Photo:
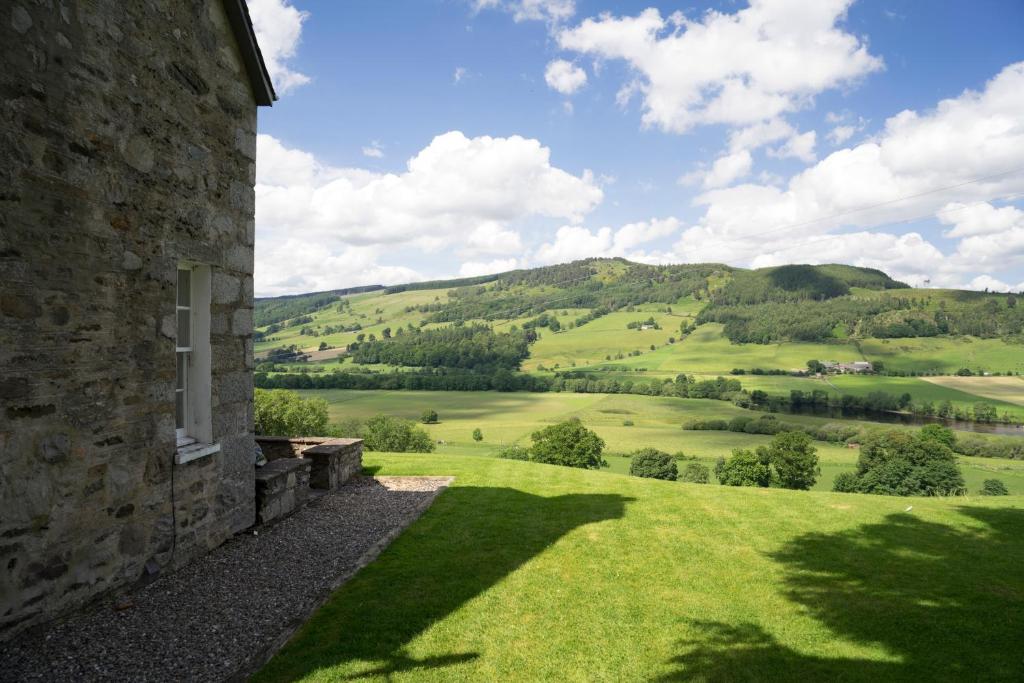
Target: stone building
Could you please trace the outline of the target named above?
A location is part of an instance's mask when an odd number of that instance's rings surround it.
[[[275,99],[243,0],[12,0],[0,4],[0,639],[108,590],[147,578],[209,550],[254,522],[252,379],[254,192],[257,108]]]

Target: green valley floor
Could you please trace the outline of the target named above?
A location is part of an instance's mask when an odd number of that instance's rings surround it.
[[[903,681],[1022,680],[1024,673],[1019,637],[1024,628],[1024,497],[913,499],[674,483],[469,455],[367,453],[365,470],[381,475],[453,475],[456,481],[412,527],[335,595],[256,678],[260,681],[408,680],[735,681],[776,680],[833,681]]]

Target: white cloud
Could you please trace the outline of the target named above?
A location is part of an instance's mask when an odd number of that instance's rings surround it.
[[[641,261],[649,260],[644,253],[630,251],[641,245],[677,233],[682,224],[673,217],[657,219],[623,225],[618,231],[608,227],[602,227],[593,232],[582,226],[562,226],[558,230],[553,241],[542,244],[534,253],[534,260],[543,264],[561,263],[588,257],[610,257],[619,256]]]
[[[471,261],[462,263],[459,270],[459,277],[472,277],[497,273],[506,272],[517,268],[518,262],[514,257],[507,259],[497,259],[487,262],[481,262]]]
[[[246,0],[259,46],[276,91],[280,95],[309,82],[310,78],[306,75],[293,70],[287,62],[294,57],[301,37],[302,25],[309,16],[308,12],[298,10],[290,4],[289,0]]]
[[[512,13],[514,21],[518,22],[534,20],[556,24],[572,17],[575,12],[575,0],[471,0],[475,11],[486,9],[499,9]]]
[[[680,183],[686,185],[695,184],[700,182],[705,189],[716,188],[726,186],[750,173],[753,161],[750,152],[745,148],[738,151],[730,153],[717,158],[709,170],[697,170],[686,174],[680,178]]]
[[[953,225],[953,228],[943,233],[944,237],[953,238],[1002,233],[1013,228],[1024,228],[1024,212],[1012,206],[997,208],[986,202],[967,204],[952,202],[941,208],[936,216],[943,225]]]
[[[257,239],[256,260],[256,290],[258,296],[274,296],[284,294],[319,291],[371,284],[398,284],[426,279],[419,272],[407,267],[382,265],[377,262],[382,254],[378,247],[343,246],[339,249],[328,248],[325,244],[299,238],[287,238],[282,243],[270,244]]]
[[[453,82],[457,84],[467,77],[468,71],[465,67],[457,66],[453,73]]]
[[[810,3],[787,0],[752,0],[750,7],[731,14],[710,11],[694,21],[677,12],[666,19],[655,9],[648,9],[633,17],[617,17],[606,14],[557,33],[560,47],[604,59],[626,60],[636,76],[619,95],[620,104],[638,91],[643,97],[643,123],[679,134],[699,125],[721,123],[738,126],[769,120],[804,107],[815,94],[848,83],[883,67],[858,38],[837,27],[852,0],[820,0]]]
[[[367,157],[374,158],[383,158],[384,154],[379,141],[373,140],[370,145],[362,147],[362,154]]]
[[[787,122],[779,118],[775,118],[767,121],[760,122],[744,128],[733,130],[729,136],[729,149],[734,152],[745,149],[752,150],[773,142],[797,135],[797,131]]]
[[[1014,287],[1002,281],[987,275],[981,275],[962,285],[960,288],[974,290],[985,290],[997,292],[1009,292],[1024,291],[1024,282]]]
[[[550,164],[550,151],[536,140],[513,136],[506,138],[479,137],[469,138],[456,130],[439,136],[407,162],[404,173],[383,173],[327,166],[306,152],[289,148],[271,136],[259,134],[256,195],[258,243],[257,274],[259,292],[279,291],[291,280],[289,262],[299,267],[299,256],[279,247],[290,239],[317,245],[316,253],[331,255],[356,247],[417,249],[424,251],[461,248],[467,253],[509,254],[521,248],[519,237],[510,224],[534,217],[552,217],[577,223],[601,201],[604,195],[589,170],[577,176]],[[281,262],[268,263],[269,253]],[[359,252],[366,262],[367,254],[380,252]]]
[[[747,184],[706,191],[695,202],[705,208],[703,217],[682,235],[674,249],[677,257],[685,261],[718,260],[741,265],[783,262],[849,262],[879,267],[912,281],[955,286],[981,271],[989,275],[1024,266],[1024,226],[1020,225],[1020,210],[1006,207],[999,209],[980,203],[995,197],[1017,196],[1024,190],[1024,156],[1024,62],[1007,66],[979,92],[968,90],[926,112],[904,111],[890,118],[874,140],[835,152],[790,179],[785,185]],[[946,236],[961,239],[948,256],[917,233],[898,235],[866,230],[900,221],[920,219],[937,212],[941,221],[953,227]],[[835,234],[842,227],[861,228],[861,232]]]
[[[587,80],[586,72],[581,68],[570,62],[562,59],[556,59],[548,63],[545,72],[545,81],[549,87],[564,95],[570,95],[574,93],[586,84]]]
[[[845,142],[849,139],[856,133],[856,129],[854,126],[846,125],[840,125],[834,127],[828,134],[828,139],[835,145],[839,145]]]
[[[805,133],[794,135],[787,140],[783,145],[768,151],[768,155],[777,158],[795,158],[808,163],[813,163],[816,159],[815,151],[816,141],[816,131],[809,131]]]

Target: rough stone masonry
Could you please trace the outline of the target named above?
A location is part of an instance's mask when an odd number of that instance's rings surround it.
[[[16,0],[0,3],[0,640],[106,590],[135,581],[207,551],[254,522],[252,376],[254,185],[258,90],[251,71],[255,43],[245,46],[238,32],[238,0]],[[176,447],[174,417],[176,268],[183,260],[211,266],[212,427],[221,452],[171,467]]]

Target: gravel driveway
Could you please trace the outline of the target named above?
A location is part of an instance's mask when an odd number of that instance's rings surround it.
[[[49,626],[28,631],[0,648],[0,681],[215,681],[242,677],[261,665],[329,596],[333,590],[371,560],[426,509],[452,479],[444,477],[360,477],[336,491],[323,495],[289,518],[253,534],[239,535],[209,554],[125,597],[111,598]]]

